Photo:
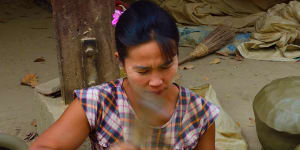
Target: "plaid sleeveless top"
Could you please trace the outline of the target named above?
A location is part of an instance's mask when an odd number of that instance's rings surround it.
[[[123,78],[109,82],[96,86],[85,89],[74,90],[74,96],[78,98],[85,112],[91,129],[89,136],[91,143],[91,150],[100,150],[107,149],[116,142],[121,141],[129,141],[132,137],[134,133],[132,129],[133,123],[136,118],[134,111],[131,107],[122,84],[123,82]],[[195,148],[200,137],[205,133],[208,128],[215,120],[219,112],[219,108],[213,104],[200,97],[192,91],[173,83],[179,88],[179,94],[175,110],[169,121],[161,127],[150,127],[146,130],[152,134],[148,137],[143,137],[145,142],[141,148],[144,149],[166,149],[187,150],[191,150]]]

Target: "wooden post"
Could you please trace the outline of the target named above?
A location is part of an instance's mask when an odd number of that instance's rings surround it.
[[[58,61],[60,72],[60,78],[62,91],[62,95],[67,105],[73,101],[73,89],[85,88],[92,85],[99,84],[103,82],[113,80],[119,77],[119,69],[114,56],[115,49],[114,34],[113,28],[111,24],[112,14],[114,11],[114,0],[53,0],[52,4],[54,24],[56,29],[56,33],[58,54]]]

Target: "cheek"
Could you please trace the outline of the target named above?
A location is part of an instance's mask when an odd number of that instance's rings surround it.
[[[147,85],[147,81],[145,77],[146,76],[143,76],[139,74],[135,71],[129,69],[128,68],[126,72],[127,74],[127,78],[131,85],[144,86],[146,83]]]
[[[174,60],[173,64],[169,69],[167,75],[166,75],[168,82],[171,82],[172,83],[174,78],[175,78],[176,75],[178,70],[178,57],[176,56],[174,56],[173,60]]]
[[[179,67],[175,66],[173,67],[171,67],[164,75],[166,81],[171,82],[172,82],[177,72],[177,68]]]

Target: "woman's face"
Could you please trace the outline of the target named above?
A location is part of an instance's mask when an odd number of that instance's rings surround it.
[[[125,59],[124,63],[124,67],[127,75],[128,82],[130,86],[134,91],[141,90],[146,92],[150,92],[161,96],[170,90],[170,87],[172,87],[172,83],[177,71],[178,67],[178,59],[177,55],[173,57],[172,61],[166,61],[161,54],[159,46],[156,41],[152,41],[129,49],[128,55]]]

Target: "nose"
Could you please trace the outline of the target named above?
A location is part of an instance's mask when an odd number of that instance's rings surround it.
[[[150,80],[149,82],[149,86],[152,87],[158,87],[162,85],[163,83],[163,82],[162,78],[161,78],[157,76],[153,76]]]

